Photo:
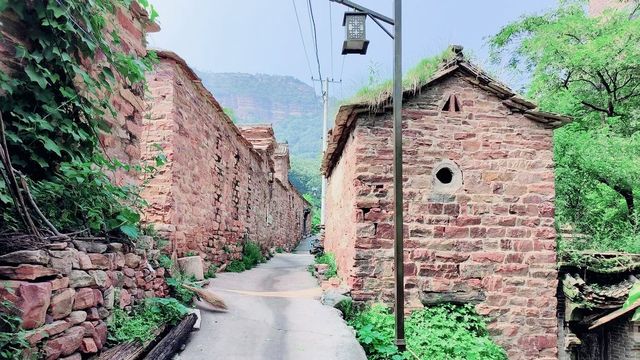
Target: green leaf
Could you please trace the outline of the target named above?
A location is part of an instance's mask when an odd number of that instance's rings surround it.
[[[138,228],[132,225],[124,225],[119,228],[122,233],[129,237],[133,239],[137,239],[139,237],[139,233]]]
[[[46,149],[55,153],[56,155],[61,156],[61,150],[59,146],[49,138],[44,136],[40,136],[39,138],[42,142],[45,148]]]
[[[31,81],[35,82],[43,89],[47,88],[48,82],[44,76],[31,65],[27,65],[25,68],[25,72]]]

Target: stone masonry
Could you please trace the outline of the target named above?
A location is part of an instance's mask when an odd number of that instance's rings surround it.
[[[465,60],[457,47],[457,58],[445,64],[432,80],[416,91],[406,92],[403,110],[405,246],[405,292],[409,309],[443,302],[474,303],[478,312],[490,319],[489,329],[497,342],[507,350],[510,359],[557,359],[556,293],[557,283],[554,219],[554,188],[552,130],[569,119],[537,111],[534,105],[521,98]],[[393,247],[392,116],[388,102],[377,106],[361,104],[343,106],[339,111],[322,167],[328,179],[325,250],[336,255],[340,277],[350,286],[355,301],[393,301]]]
[[[130,309],[134,303],[139,303],[145,298],[166,296],[169,291],[164,279],[165,268],[152,269],[146,260],[153,260],[146,255],[159,253],[152,250],[132,249],[120,243],[109,243],[74,241],[51,244],[48,250],[23,250],[0,255],[0,311],[11,314],[19,318],[27,340],[36,349],[41,349],[40,357],[50,360],[71,356],[75,359],[96,353],[106,345],[107,335],[106,321],[114,309]]]
[[[143,159],[151,159],[157,152],[157,145],[161,145],[168,158],[168,163],[146,188],[144,195],[151,205],[144,220],[155,225],[156,229],[171,240],[181,255],[191,251],[200,254],[207,262],[222,265],[241,256],[242,242],[247,239],[258,242],[264,251],[280,247],[289,251],[310,228],[309,205],[288,181],[289,160],[286,144],[277,144],[270,124],[238,128],[223,111],[210,92],[205,89],[193,71],[175,53],[160,51],[160,62],[148,77],[150,95],[145,123]]]

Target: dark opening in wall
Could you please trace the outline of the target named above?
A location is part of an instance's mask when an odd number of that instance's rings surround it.
[[[451,94],[445,103],[442,109],[443,111],[450,112],[459,112],[461,111],[461,107],[458,98],[455,94]]]
[[[436,176],[436,177],[441,183],[445,184],[449,184],[452,182],[453,178],[453,173],[451,169],[447,167],[445,167],[437,171]]]

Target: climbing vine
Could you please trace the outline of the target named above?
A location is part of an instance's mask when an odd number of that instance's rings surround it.
[[[126,52],[113,20],[119,7],[128,8],[133,0],[54,0],[40,1],[0,0],[0,9],[21,37],[19,41],[7,38],[1,40],[14,46],[15,54],[12,63],[15,71],[0,73],[0,111],[5,127],[3,133],[10,162],[2,163],[5,173],[13,172],[33,187],[33,195],[53,224],[64,230],[86,229],[94,233],[107,233],[115,231],[135,238],[140,217],[137,212],[141,200],[134,188],[111,185],[106,174],[115,171],[141,170],[150,173],[154,170],[144,166],[135,168],[105,158],[100,148],[99,131],[110,132],[108,120],[117,116],[109,96],[122,86],[139,96],[145,91],[145,71],[150,70],[157,57],[151,52],[145,58]],[[12,228],[19,231],[21,226],[14,206],[16,190],[13,199],[6,178],[0,184],[0,202],[3,206],[0,218],[0,229]],[[138,3],[149,11],[151,20],[157,15],[145,0]]]

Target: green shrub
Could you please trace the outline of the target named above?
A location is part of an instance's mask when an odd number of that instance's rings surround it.
[[[211,264],[208,268],[205,274],[205,278],[209,279],[211,278],[215,278],[218,270],[218,268],[215,264]]]
[[[13,309],[14,305],[10,302],[6,300],[2,302],[1,306],[3,310],[0,314],[0,359],[15,360],[21,360],[25,359],[23,351],[31,346],[27,340],[26,340],[24,331],[20,330],[21,319],[4,311],[9,309]]]
[[[243,244],[242,260],[233,260],[226,268],[226,272],[236,272],[236,273],[251,269],[260,263],[265,262],[266,260],[261,251],[260,247],[256,242],[248,241]]]
[[[188,285],[192,287],[200,288],[201,287],[197,282],[196,278],[192,275],[187,275],[183,273],[179,272],[176,274],[172,274],[172,277],[166,278],[167,285],[169,285],[171,292],[171,296],[178,300],[183,304],[188,306],[191,305],[196,294],[192,291],[185,288],[183,285]]]
[[[407,318],[405,327],[407,344],[408,349],[420,359],[441,360],[507,360],[504,350],[494,343],[490,338],[483,318],[476,313],[472,305],[461,305],[445,304],[415,311]],[[414,355],[408,353],[400,354],[394,343],[394,316],[388,308],[383,305],[374,305],[353,316],[348,322],[357,332],[357,338],[365,350],[370,360],[398,359],[415,359]]]
[[[151,340],[155,337],[154,333],[158,328],[164,324],[174,325],[188,314],[188,308],[175,299],[171,298],[151,298],[146,300],[143,304],[135,308],[130,314],[121,309],[114,309],[111,319],[108,324],[108,340],[112,344],[135,341],[139,341],[143,342]]]
[[[194,256],[198,256],[200,255],[196,252],[194,251],[190,251],[185,254],[186,257]]]
[[[329,253],[324,253],[324,254],[318,257],[316,257],[315,262],[317,264],[324,264],[328,265],[328,268],[326,272],[325,271],[325,276],[327,279],[332,278],[337,276],[337,266],[335,261],[335,257],[333,254]]]
[[[277,248],[276,246],[276,253],[284,253],[285,251],[282,247],[278,246]]]
[[[245,269],[250,269],[261,263],[265,261],[265,259],[260,248],[258,244],[254,242],[249,241],[244,244],[243,251],[243,258],[242,260],[245,265]]]
[[[169,256],[165,254],[161,254],[158,259],[158,263],[160,267],[162,267],[166,269],[171,269],[173,265],[173,262]]]
[[[245,264],[243,261],[239,260],[234,260],[226,267],[226,271],[228,272],[232,272],[237,273],[242,272],[246,270]]]

